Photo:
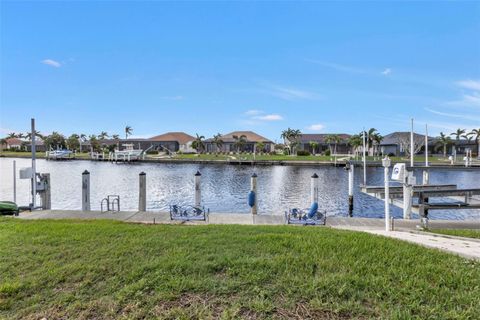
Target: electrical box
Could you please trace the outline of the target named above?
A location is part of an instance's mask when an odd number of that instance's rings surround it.
[[[405,168],[405,164],[403,163],[396,163],[394,167],[392,173],[392,180],[399,181],[404,181],[405,173],[406,169]]]
[[[22,179],[31,179],[32,177],[32,168],[30,167],[26,167],[28,168],[21,168],[19,171],[19,178]]]

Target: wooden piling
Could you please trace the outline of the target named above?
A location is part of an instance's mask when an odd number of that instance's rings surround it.
[[[195,192],[195,207],[199,208],[201,205],[201,174],[198,170],[194,176]]]
[[[143,211],[142,212],[146,211],[146,174],[145,172],[141,172],[139,175],[139,211]]]
[[[42,207],[43,210],[50,210],[51,208],[51,192],[50,179],[50,175],[49,173],[45,173],[41,175],[41,179],[40,179],[44,184],[44,188],[40,195],[41,199]]]
[[[251,175],[251,192],[253,192],[254,198],[253,206],[251,206],[251,213],[252,215],[256,215],[258,211],[257,200],[257,177],[256,173],[253,173],[252,177]]]
[[[91,210],[90,199],[90,174],[86,169],[82,174],[82,211],[89,211]]]

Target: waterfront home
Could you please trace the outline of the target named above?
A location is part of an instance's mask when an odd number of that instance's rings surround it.
[[[348,134],[340,133],[342,134],[303,134],[299,137],[298,141],[300,145],[298,150],[302,150],[307,151],[313,154],[317,153],[323,153],[327,150],[334,151],[335,147],[335,142],[328,141],[328,136],[338,136],[340,140],[336,145],[336,154],[346,154],[350,153],[351,149],[350,145],[348,143],[348,139],[352,136]]]
[[[223,143],[221,145],[216,143],[214,139],[212,138],[205,140],[205,151],[210,153],[217,152],[253,152],[256,147],[258,152],[270,152],[274,150],[274,142],[254,132],[250,131],[235,131],[227,134],[221,135],[220,139]],[[259,146],[263,146],[262,150],[258,150]]]
[[[24,142],[23,140],[16,138],[9,138],[5,139],[5,144],[2,144],[2,149],[6,149],[13,150],[11,149],[19,150],[21,149]]]
[[[409,154],[411,141],[411,132],[393,132],[383,137],[383,139],[379,145],[379,150],[382,155],[397,156],[405,156]],[[414,154],[425,154],[425,135],[414,133]],[[436,139],[432,137],[428,137],[428,144],[429,142],[428,150],[429,154],[433,154],[437,151],[439,147],[436,143],[437,143]]]
[[[172,152],[193,153],[196,151],[192,148],[192,143],[196,138],[184,132],[168,132],[163,134],[152,137],[148,140],[154,145],[156,150],[163,150]]]

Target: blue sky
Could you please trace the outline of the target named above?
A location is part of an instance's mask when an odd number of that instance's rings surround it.
[[[126,124],[134,128],[134,136],[146,137],[169,131],[197,132],[206,136],[238,130],[254,130],[272,139],[279,139],[280,131],[288,127],[297,128],[305,132],[359,132],[364,127],[374,127],[384,134],[397,130],[408,130],[410,116],[415,118],[418,131],[428,122],[432,134],[444,131],[449,133],[458,127],[469,128],[480,127],[480,2],[232,2],[92,2],[88,1],[50,2],[2,2],[0,16],[1,37],[0,132],[27,131],[30,117],[36,117],[38,128],[45,133],[55,130],[64,133],[122,133]]]

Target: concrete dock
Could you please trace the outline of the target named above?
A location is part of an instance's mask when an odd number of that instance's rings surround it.
[[[466,258],[480,260],[480,240],[441,235],[418,231],[420,220],[394,220],[393,227],[394,231],[386,232],[384,219],[368,218],[356,218],[333,216],[326,219],[326,226],[340,229],[363,232],[389,237],[444,251],[461,256]],[[254,215],[246,213],[241,214],[229,213],[212,213],[208,216],[207,221],[172,221],[168,212],[156,212],[152,211],[142,212],[129,211],[111,212],[71,210],[45,210],[30,212],[22,212],[17,218],[26,220],[49,219],[82,219],[87,220],[106,219],[133,223],[158,224],[227,224],[250,225],[285,225],[285,219],[283,215],[270,215],[266,214]],[[480,229],[480,219],[478,220],[429,220],[430,229]]]

